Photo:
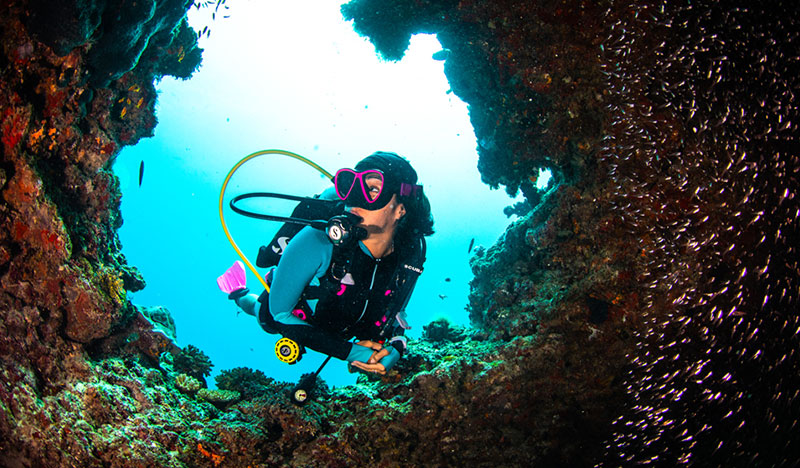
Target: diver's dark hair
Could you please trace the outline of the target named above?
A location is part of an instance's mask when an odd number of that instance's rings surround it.
[[[377,169],[381,170],[387,177],[387,189],[391,182],[391,188],[397,195],[398,202],[403,203],[407,212],[399,221],[395,235],[396,239],[403,243],[410,241],[418,237],[429,236],[434,233],[430,202],[423,191],[423,187],[417,185],[418,175],[406,158],[395,153],[378,151],[365,158],[356,165],[356,170]],[[401,195],[401,184],[405,184],[409,193]]]
[[[406,214],[399,220],[395,236],[402,242],[410,241],[418,237],[429,236],[434,233],[433,227],[434,223],[428,198],[420,187],[417,193],[409,196],[399,197],[397,198],[406,207]]]

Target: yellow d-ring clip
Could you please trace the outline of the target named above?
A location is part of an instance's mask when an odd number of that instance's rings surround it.
[[[275,347],[275,354],[279,360],[288,364],[294,364],[299,360],[300,354],[300,346],[294,341],[285,337],[277,340]]]

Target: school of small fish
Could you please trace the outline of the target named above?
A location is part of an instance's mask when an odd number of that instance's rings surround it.
[[[800,147],[796,126],[800,123],[796,98],[800,85],[796,71],[800,57],[800,21],[792,2],[735,2],[672,2],[666,1],[633,2],[623,15],[617,9],[601,48],[608,86],[620,99],[608,108],[613,121],[600,154],[615,181],[614,201],[619,222],[640,240],[638,247],[647,264],[640,276],[652,293],[645,299],[648,309],[670,310],[669,315],[645,315],[646,330],[639,338],[639,348],[633,360],[635,367],[625,383],[633,410],[615,421],[615,437],[607,443],[608,466],[701,466],[710,459],[720,466],[795,466],[800,445],[796,436],[800,423],[800,296],[798,179],[800,175]]]

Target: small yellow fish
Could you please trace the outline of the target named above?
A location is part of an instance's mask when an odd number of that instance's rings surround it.
[[[127,112],[127,108],[125,107],[124,106],[120,114],[120,118],[124,118]]]
[[[136,107],[137,109],[141,107],[143,103],[144,99],[145,98],[140,98],[136,105]]]

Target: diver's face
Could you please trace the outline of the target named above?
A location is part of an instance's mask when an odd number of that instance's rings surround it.
[[[393,230],[399,220],[405,213],[405,209],[403,204],[398,202],[396,195],[393,195],[389,203],[381,209],[375,210],[368,210],[358,207],[348,207],[348,211],[364,219],[359,226],[366,228],[369,235],[381,233]]]

